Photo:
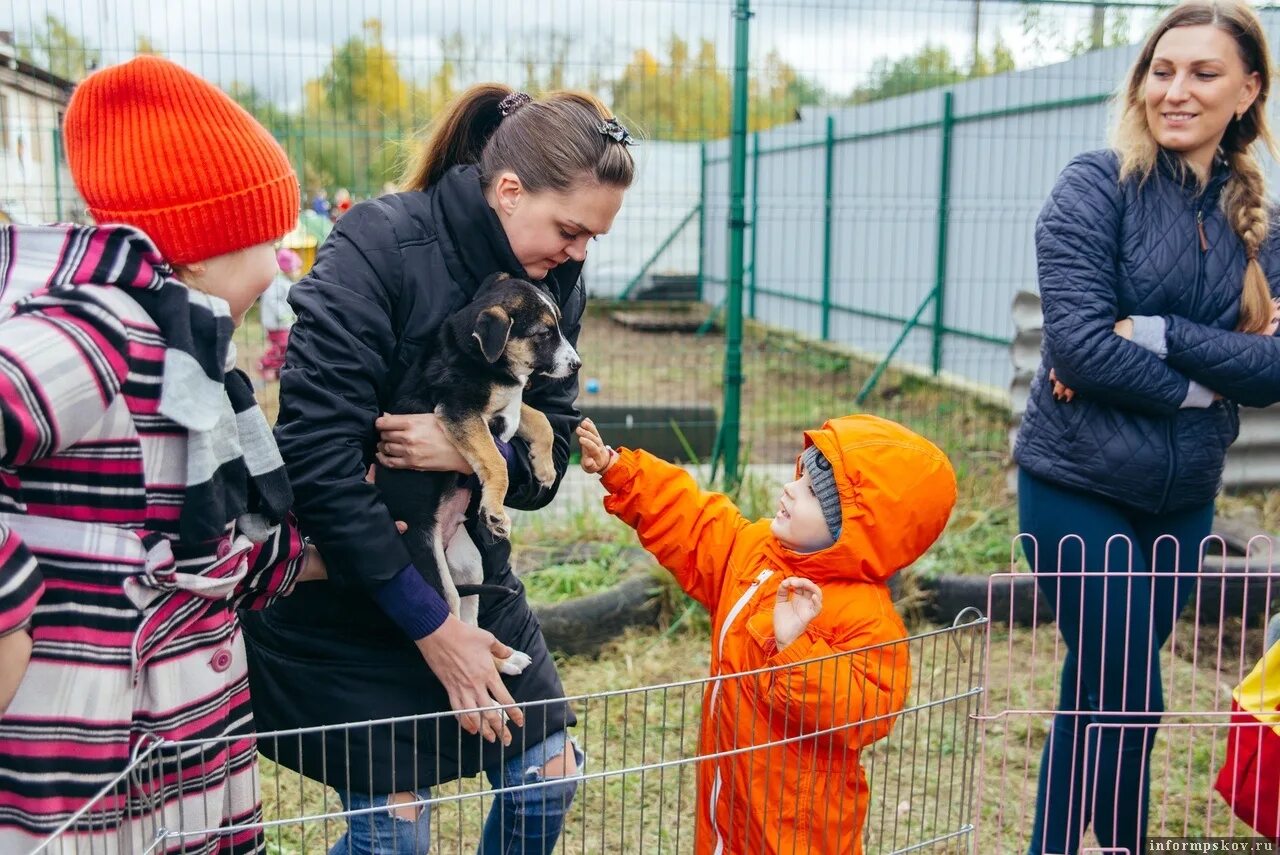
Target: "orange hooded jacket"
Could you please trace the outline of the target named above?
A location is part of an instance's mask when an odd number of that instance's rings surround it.
[[[704,695],[700,755],[697,799],[696,850],[700,853],[859,853],[869,791],[858,759],[860,748],[887,735],[905,704],[911,673],[904,625],[894,609],[884,580],[919,557],[942,532],[956,500],[955,474],[945,455],[931,443],[895,423],[865,414],[834,419],[805,435],[805,447],[815,444],[832,465],[844,518],[839,540],[827,549],[802,555],[785,547],[770,532],[770,520],[747,521],[725,495],[703,492],[688,472],[643,452],[623,449],[603,477],[606,509],[636,529],[642,543],[712,615],[712,676],[743,674],[713,681]],[[788,576],[808,577],[823,589],[823,609],[801,636],[779,653],[773,638],[772,612],[779,583]]]

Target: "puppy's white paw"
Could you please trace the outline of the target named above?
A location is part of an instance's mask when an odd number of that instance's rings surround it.
[[[525,653],[520,651],[513,651],[512,655],[505,659],[495,659],[495,663],[500,673],[512,676],[522,673],[528,666],[532,664],[532,658]]]

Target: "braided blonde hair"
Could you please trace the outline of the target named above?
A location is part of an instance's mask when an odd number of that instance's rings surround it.
[[[1266,202],[1264,177],[1258,158],[1253,152],[1254,142],[1261,141],[1273,157],[1279,157],[1275,140],[1268,125],[1265,107],[1271,76],[1271,60],[1261,23],[1251,7],[1237,0],[1191,0],[1172,9],[1152,31],[1129,73],[1124,89],[1117,97],[1118,115],[1111,142],[1121,159],[1120,179],[1135,177],[1144,182],[1154,170],[1159,149],[1146,119],[1145,84],[1158,42],[1170,30],[1178,27],[1212,25],[1232,36],[1247,72],[1259,74],[1260,91],[1248,110],[1228,125],[1220,144],[1232,172],[1223,193],[1222,204],[1229,223],[1244,245],[1247,261],[1244,275],[1238,331],[1256,333],[1265,330],[1272,316],[1273,306],[1267,279],[1257,256],[1269,230],[1269,210]]]

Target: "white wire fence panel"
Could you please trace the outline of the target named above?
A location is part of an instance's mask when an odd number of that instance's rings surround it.
[[[977,750],[975,726],[981,705],[985,619],[973,609],[948,626],[926,631],[899,642],[776,668],[628,690],[582,695],[555,702],[568,704],[578,721],[569,734],[586,756],[556,851],[570,853],[678,853],[695,851],[700,767],[753,756],[769,757],[751,790],[774,799],[763,804],[763,828],[785,813],[772,795],[785,776],[790,794],[810,805],[810,825],[838,820],[846,806],[814,797],[827,781],[854,777],[860,761],[870,793],[863,836],[866,853],[971,851]],[[258,734],[259,750],[296,765],[306,740],[319,739],[325,768],[294,770],[264,758],[259,763],[263,816],[247,823],[203,826],[200,809],[167,810],[140,781],[166,781],[163,772],[190,751],[220,751],[222,740],[158,744],[150,748],[112,790],[87,807],[40,851],[53,853],[239,851],[261,844],[272,855],[326,852],[341,840],[350,823],[387,807],[345,809],[332,786],[357,769],[362,781],[379,773],[368,765],[384,743],[452,733],[466,752],[451,715],[430,715]],[[762,723],[771,713],[745,701],[735,715],[760,717],[762,725],[746,729],[760,738],[699,752],[699,729],[704,699],[736,682],[744,699],[776,674],[851,669],[862,675],[868,654],[889,647],[906,648],[911,661],[911,682],[902,712],[858,719],[825,728],[804,722],[771,729]],[[398,811],[428,811],[432,853],[475,852],[494,800],[522,792],[557,798],[558,779],[530,779],[498,788],[483,774],[420,788],[422,797],[398,806]],[[849,730],[872,730],[891,722],[890,734],[855,753],[844,748]],[[733,784],[726,780],[718,809],[742,812],[747,808],[727,795]],[[803,757],[826,759],[818,765],[796,762]],[[421,780],[436,780],[436,770],[423,770]],[[544,734],[531,734],[526,745],[536,744]],[[796,720],[777,711],[777,720]]]
[[[987,689],[978,723],[981,740],[977,815],[979,852],[1140,852],[1145,837],[1256,837],[1214,790],[1232,728],[1256,726],[1232,719],[1232,692],[1263,657],[1267,624],[1280,606],[1280,581],[1268,537],[1253,538],[1245,556],[1229,556],[1222,540],[1208,537],[1197,555],[1181,556],[1173,538],[1157,539],[1152,554],[1144,554],[1122,536],[1110,538],[1104,554],[1087,555],[1078,536],[1042,546],[1024,534],[1014,550],[1026,548],[1036,573],[1013,572],[992,575],[988,584]]]
[[[44,855],[112,855],[119,853],[147,853],[155,851],[155,843],[163,837],[166,818],[163,805],[158,797],[164,788],[164,778],[160,761],[160,741],[147,740],[140,744],[129,766],[63,823],[60,829],[32,852]]]

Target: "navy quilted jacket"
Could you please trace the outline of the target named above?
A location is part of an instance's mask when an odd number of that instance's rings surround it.
[[[1178,511],[1211,500],[1219,489],[1226,451],[1238,434],[1238,405],[1261,407],[1280,401],[1280,338],[1236,333],[1245,260],[1242,243],[1230,227],[1219,203],[1229,170],[1219,163],[1203,193],[1177,177],[1171,156],[1162,155],[1159,168],[1141,188],[1136,181],[1118,182],[1119,162],[1114,152],[1103,150],[1079,155],[1063,170],[1038,219],[1035,234],[1044,323],[1042,357],[1013,453],[1018,464],[1035,475],[1062,486],[1086,490],[1146,512]],[[1165,358],[1113,333],[1115,320],[1132,316],[1158,316],[1166,319]],[[1271,239],[1260,257],[1274,293],[1280,293],[1280,240]],[[1220,394],[1223,399],[1207,407],[1185,407],[1190,379]],[[1077,394],[1072,402],[1056,402],[1047,376],[1050,369]]]

